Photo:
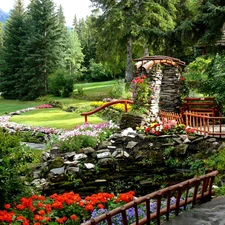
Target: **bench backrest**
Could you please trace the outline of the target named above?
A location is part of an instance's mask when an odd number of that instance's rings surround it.
[[[220,108],[218,104],[216,103],[215,98],[211,97],[201,98],[192,98],[186,97],[185,99],[184,97],[184,102],[182,106],[181,107],[181,111],[183,112],[187,110],[192,111],[198,112],[202,114],[210,114],[214,116],[220,115]]]

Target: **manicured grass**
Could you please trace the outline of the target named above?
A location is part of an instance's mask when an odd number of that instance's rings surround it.
[[[84,123],[84,117],[79,114],[73,113],[69,113],[57,108],[51,109],[44,109],[27,112],[17,116],[13,116],[11,119],[12,122],[16,122],[22,124],[36,126],[41,126],[54,128],[58,128],[71,129],[77,125]],[[44,96],[42,101],[27,101],[7,100],[0,98],[0,116],[6,113],[14,112],[20,110],[41,105],[50,101],[58,101],[64,105],[64,109],[70,106],[80,107],[89,105],[92,101],[85,100],[81,100],[70,98],[66,98],[56,97],[49,95],[45,97]],[[108,94],[111,89],[117,82],[115,79],[111,81],[90,83],[76,84],[75,87],[78,86],[83,88],[85,95],[96,96],[100,95],[105,96],[111,97]],[[100,123],[104,120],[94,115],[88,117],[88,123]]]
[[[36,106],[43,104],[43,102],[27,101],[10,100],[7,100],[0,98],[0,116],[6,113],[15,112],[15,111],[24,109]]]
[[[52,108],[50,109],[41,109],[24,113],[21,115],[13,116],[11,119],[12,122],[16,122],[22,124],[36,126],[41,126],[45,127],[58,128],[71,129],[80,124],[84,123],[84,117],[79,114],[73,113],[69,113],[57,108]],[[100,123],[104,122],[102,119],[93,115],[93,116],[88,117],[88,122],[91,123]]]
[[[90,83],[77,84],[73,87],[76,89],[76,87],[80,87],[83,88],[84,94],[89,95],[98,95],[107,96],[112,89],[113,87],[117,82],[116,80],[111,80],[113,81],[96,82]]]

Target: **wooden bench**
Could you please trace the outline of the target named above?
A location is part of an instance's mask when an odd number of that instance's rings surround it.
[[[217,116],[221,116],[221,110],[219,105],[215,102],[215,98],[211,97],[201,98],[190,98],[186,97],[185,99],[184,97],[184,102],[182,106],[180,107],[181,115],[183,115],[185,111],[192,111],[200,113],[198,114],[203,114],[213,116],[213,117]]]

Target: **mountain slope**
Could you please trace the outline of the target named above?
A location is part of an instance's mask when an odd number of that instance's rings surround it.
[[[9,14],[5,13],[1,8],[0,11],[0,22],[5,23],[9,16]]]

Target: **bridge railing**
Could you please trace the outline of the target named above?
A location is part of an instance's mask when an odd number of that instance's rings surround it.
[[[162,120],[166,118],[166,119],[170,120],[174,120],[177,121],[178,124],[184,124],[184,121],[182,115],[178,113],[170,112],[166,112],[161,110],[159,113],[159,117],[160,116]]]
[[[202,115],[195,112],[190,111],[186,111],[184,114],[185,118],[185,124],[189,126],[194,128],[196,131],[196,132],[205,136],[207,135],[220,137],[225,136],[225,124],[223,124],[225,120],[225,117],[215,117],[208,115]]]
[[[191,111],[187,111],[183,113],[183,117],[181,114],[170,112],[160,111],[159,114],[161,118],[162,119],[166,118],[170,120],[176,120],[178,124],[184,123],[187,126],[193,127],[196,131],[196,133],[200,134],[205,136],[208,135],[216,137],[220,137],[225,136],[225,126],[224,121],[225,123],[225,117],[214,117],[209,114],[201,114],[197,112]]]
[[[124,104],[124,111],[127,112],[128,112],[128,104],[132,104],[135,103],[131,100],[116,100],[114,101],[108,102],[101,106],[91,111],[87,112],[85,112],[81,113],[81,116],[84,116],[85,120],[85,122],[88,122],[88,116],[98,112],[105,108],[115,104],[121,103]]]
[[[172,210],[177,217],[182,208],[186,209],[187,205],[192,203],[194,205],[198,202],[202,203],[211,200],[212,195],[214,194],[214,190],[212,190],[212,187],[215,177],[218,173],[218,171],[214,171],[205,175],[190,179],[180,183],[160,190],[149,194],[145,196],[138,198],[120,207],[108,212],[101,215],[95,218],[93,218],[89,221],[81,224],[84,225],[96,225],[104,221],[109,225],[113,225],[113,217],[117,215],[122,215],[122,221],[121,221],[123,225],[141,225],[145,224],[150,225],[150,221],[156,221],[157,224],[160,225],[163,214],[168,221]],[[135,212],[135,222],[129,223],[127,215],[127,210],[133,208]],[[146,213],[145,218],[140,218],[139,211],[139,206],[145,207]],[[153,201],[156,203],[156,209],[152,212],[151,205]],[[176,201],[171,203],[171,197],[175,196]],[[162,204],[163,201],[166,204]]]

